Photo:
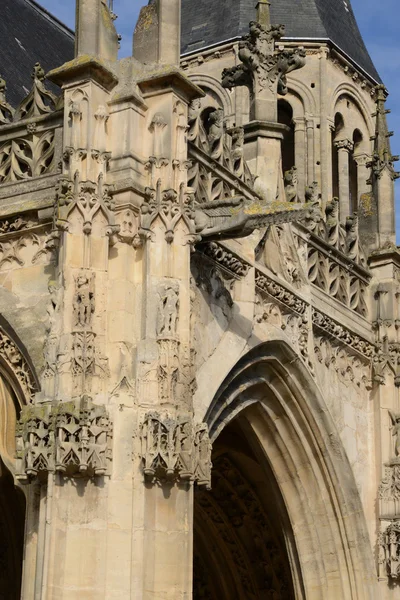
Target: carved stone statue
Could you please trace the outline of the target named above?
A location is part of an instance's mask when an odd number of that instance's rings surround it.
[[[285,193],[287,202],[294,202],[298,201],[297,175],[297,168],[294,166],[289,170],[284,173],[284,179]]]
[[[169,284],[164,287],[161,296],[158,314],[157,331],[157,337],[163,337],[174,336],[176,335],[179,309],[179,299],[178,290],[173,285]]]
[[[388,410],[392,422],[392,426],[391,428],[392,432],[392,436],[396,437],[395,438],[395,445],[394,449],[396,457],[399,457],[400,453],[400,413],[396,413],[390,410]]]
[[[76,277],[76,291],[74,299],[74,304],[75,326],[86,327],[91,325],[92,316],[95,310],[94,287],[94,274],[90,275],[82,273]]]

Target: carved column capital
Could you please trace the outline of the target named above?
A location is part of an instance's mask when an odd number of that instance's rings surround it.
[[[306,119],[303,117],[293,117],[293,119],[292,119],[295,129],[295,131],[305,131],[306,125]]]
[[[372,156],[368,154],[364,153],[360,153],[358,154],[353,156],[354,159],[357,164],[357,166],[368,167],[372,160]]]
[[[335,147],[339,150],[337,151],[343,150],[347,151],[349,153],[353,151],[354,147],[354,143],[348,139],[341,139],[343,140],[338,140],[334,142]]]

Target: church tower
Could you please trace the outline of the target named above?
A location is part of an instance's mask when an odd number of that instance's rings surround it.
[[[316,182],[324,205],[333,197],[339,198],[341,222],[357,211],[360,221],[360,230],[365,244],[372,248],[388,240],[394,241],[394,201],[389,190],[394,177],[393,162],[386,131],[383,135],[383,142],[389,148],[386,154],[388,187],[377,202],[378,189],[383,190],[386,174],[381,175],[378,188],[370,177],[370,164],[376,151],[373,140],[375,136],[377,103],[383,103],[387,93],[383,86],[378,96],[376,86],[382,83],[365,46],[357,25],[350,1],[336,0],[311,0],[300,3],[296,0],[273,0],[269,5],[271,23],[284,23],[278,45],[283,48],[303,48],[308,59],[304,68],[289,75],[287,88],[278,100],[278,122],[286,126],[282,141],[282,160],[284,173],[295,166],[299,195],[304,198],[304,189]],[[240,39],[248,31],[248,22],[256,18],[255,4],[252,0],[223,1],[216,4],[207,0],[199,8],[195,0],[182,0],[182,66],[199,85],[214,99],[221,69],[237,63]],[[241,125],[249,119],[249,103],[247,90],[241,86],[230,93],[220,92],[219,104],[224,106],[224,113],[227,126]]]

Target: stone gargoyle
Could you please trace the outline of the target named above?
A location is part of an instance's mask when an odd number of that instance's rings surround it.
[[[194,205],[194,221],[197,235],[204,241],[219,240],[246,237],[258,229],[289,222],[302,220],[306,215],[309,208],[306,204],[296,204],[292,202],[276,201],[267,205],[256,202],[248,203],[243,197],[238,196]]]

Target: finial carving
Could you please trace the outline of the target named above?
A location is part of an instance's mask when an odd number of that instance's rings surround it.
[[[241,64],[223,70],[222,77],[222,83],[223,87],[230,89],[236,86],[247,86],[250,91],[251,99],[252,119],[275,121],[277,112],[276,102],[278,93],[282,95],[287,94],[287,85],[286,76],[289,72],[301,68],[305,63],[305,50],[285,49],[275,53],[275,42],[284,35],[285,29],[283,25],[276,25],[262,24],[256,21],[251,21],[249,27],[249,33],[242,40],[239,45],[239,57]],[[264,105],[266,103],[271,105],[268,110]]]
[[[58,98],[44,86],[45,74],[43,69],[39,63],[36,63],[32,74],[33,84],[31,91],[28,95],[20,104],[14,116],[14,121],[25,119],[50,113],[56,109]]]

